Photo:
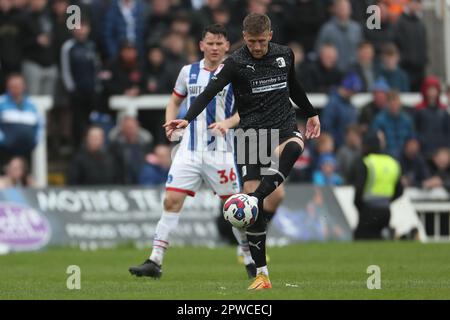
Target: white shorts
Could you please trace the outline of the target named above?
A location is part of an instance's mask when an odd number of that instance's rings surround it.
[[[177,152],[173,160],[168,176],[166,184],[166,190],[186,193],[190,196],[195,196],[195,192],[200,188],[203,182],[223,199],[240,192],[240,180],[234,158],[234,154],[229,152],[197,151],[185,151],[180,148]]]

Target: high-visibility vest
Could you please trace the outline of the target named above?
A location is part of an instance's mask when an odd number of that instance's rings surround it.
[[[364,158],[363,161],[367,169],[367,175],[364,192],[364,200],[390,199],[394,195],[397,182],[401,173],[400,164],[392,157],[385,154],[370,154]]]

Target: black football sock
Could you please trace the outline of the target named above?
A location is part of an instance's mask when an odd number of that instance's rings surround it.
[[[249,194],[256,197],[260,200],[262,200],[272,193],[277,187],[285,181],[295,163],[300,156],[303,150],[297,142],[292,141],[287,143],[282,152],[278,161],[279,165],[278,169],[272,168],[267,169],[274,174],[269,175],[265,175],[262,179],[260,184],[254,193]]]
[[[266,220],[265,213],[263,209],[262,201],[259,201],[258,206],[259,210],[257,219],[254,224],[249,227],[246,232],[250,250],[252,258],[255,262],[256,267],[259,268],[267,265],[266,258]]]

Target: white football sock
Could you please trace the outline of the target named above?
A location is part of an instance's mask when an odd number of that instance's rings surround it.
[[[264,275],[269,276],[268,268],[267,265],[262,267],[257,268],[257,274],[263,273]]]
[[[157,225],[153,242],[153,247],[152,252],[149,259],[160,265],[162,265],[164,254],[169,245],[169,237],[171,232],[176,229],[179,220],[180,214],[171,212],[164,211]]]
[[[245,229],[240,229],[233,227],[232,226],[232,230],[235,237],[239,244],[240,250],[241,248],[240,252],[242,253],[244,260],[244,264],[247,265],[255,262],[252,259],[250,251],[246,233]]]

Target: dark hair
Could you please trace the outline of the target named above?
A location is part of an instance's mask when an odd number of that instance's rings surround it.
[[[204,39],[207,33],[210,33],[216,35],[221,35],[226,39],[228,39],[228,34],[226,29],[223,25],[219,24],[212,24],[204,28],[202,35],[202,39]]]
[[[360,49],[364,47],[368,46],[373,48],[374,47],[372,43],[370,41],[365,40],[361,41],[358,45],[358,49]]]
[[[25,80],[24,76],[22,76],[24,75],[18,72],[13,72],[9,74],[8,74],[6,78],[6,83],[7,83],[13,78],[18,78],[16,77],[23,79],[21,80]]]
[[[254,13],[250,13],[244,18],[243,25],[243,31],[253,35],[260,34],[266,31],[271,31],[271,21],[269,17],[267,15],[263,14]]]

